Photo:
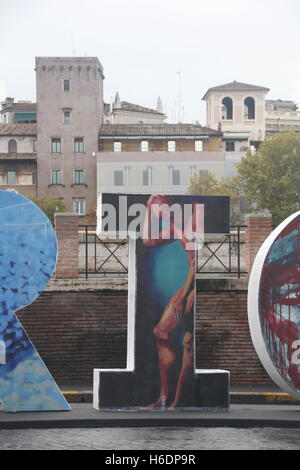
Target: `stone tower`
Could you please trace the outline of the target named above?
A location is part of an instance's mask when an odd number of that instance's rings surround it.
[[[36,57],[36,66],[37,111],[38,129],[37,135],[38,141],[38,197],[55,196],[63,200],[68,209],[83,215],[90,213],[96,207],[96,154],[98,150],[98,140],[99,130],[103,117],[103,68],[99,61],[96,57]]]

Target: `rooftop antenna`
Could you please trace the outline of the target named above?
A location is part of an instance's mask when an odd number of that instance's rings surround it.
[[[181,86],[182,72],[180,71],[177,72],[178,76],[178,122],[180,123],[182,120],[182,101]]]
[[[73,58],[75,55],[74,41],[73,34],[71,34],[71,40],[72,54]]]

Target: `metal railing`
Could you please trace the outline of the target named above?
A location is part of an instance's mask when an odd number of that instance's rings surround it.
[[[85,278],[103,276],[128,276],[128,243],[127,239],[118,240],[102,239],[96,235],[96,225],[80,225],[80,272]],[[198,253],[196,270],[198,274],[204,275],[220,275],[223,277],[235,276],[239,278],[247,272],[243,270],[242,255],[242,246],[244,242],[242,238],[242,234],[246,226],[230,226],[230,232],[219,237],[204,242],[202,248]]]
[[[241,246],[245,243],[242,239],[242,233],[246,227],[245,225],[235,225],[230,227],[230,232],[215,240],[204,241],[202,249],[199,252],[197,259],[197,274],[220,274],[235,275],[239,278],[244,274],[248,273],[242,269],[242,259]],[[209,266],[213,263],[213,267]]]

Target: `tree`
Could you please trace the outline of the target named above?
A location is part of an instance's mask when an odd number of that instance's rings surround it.
[[[277,225],[288,216],[299,209],[300,195],[300,136],[294,132],[279,133],[266,139],[255,154],[248,152],[238,165],[238,181],[252,209],[257,211],[267,209],[271,212],[274,226]]]
[[[55,212],[62,212],[66,211],[66,208],[63,201],[59,199],[52,197],[47,197],[41,199],[31,198],[32,202],[33,202],[48,216],[53,226],[54,224],[54,216]]]
[[[222,178],[219,180],[211,173],[209,171],[207,175],[196,175],[192,176],[188,190],[189,195],[190,194],[209,195],[230,196],[230,212],[231,224],[234,225],[242,224],[244,221],[243,217],[244,213],[244,199],[239,186],[239,181],[235,178]]]

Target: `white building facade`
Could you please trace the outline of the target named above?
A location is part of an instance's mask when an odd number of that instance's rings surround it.
[[[243,83],[235,81],[230,83],[210,88],[202,98],[206,102],[207,110],[207,127],[214,129],[220,129],[223,133],[223,150],[227,152],[236,152],[245,151],[251,146],[258,148],[259,144],[265,139],[265,97],[269,90],[268,88]]]
[[[97,195],[104,193],[163,194],[187,194],[190,183],[191,177],[196,174],[201,175],[207,175],[209,171],[219,178],[225,177],[226,171],[225,152],[178,152],[174,153],[166,152],[121,152],[119,153],[98,153],[97,158]]]

